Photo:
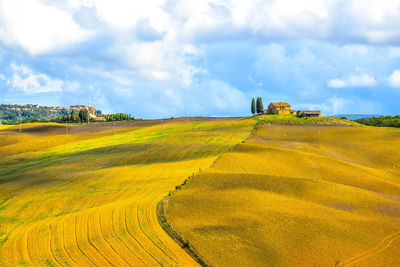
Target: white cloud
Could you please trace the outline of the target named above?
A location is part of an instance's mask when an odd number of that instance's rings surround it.
[[[62,88],[64,84],[64,81],[57,79],[51,79],[48,75],[40,73],[36,73],[25,65],[18,65],[12,62],[11,68],[14,72],[12,78],[9,82],[13,89],[21,90],[27,94],[43,93],[52,92],[58,92],[62,91]]]
[[[332,80],[328,81],[328,87],[335,88],[339,88],[346,87],[346,82],[340,79],[330,79]]]
[[[332,79],[328,81],[328,87],[334,88],[355,87],[368,87],[375,86],[377,82],[376,81],[374,77],[370,75],[365,73],[360,73],[362,74],[348,76],[342,79]]]
[[[292,106],[295,108],[301,110],[305,109],[306,110],[321,110],[324,116],[325,115],[331,114],[331,115],[350,112],[355,112],[359,111],[354,109],[354,104],[353,100],[347,98],[335,96],[333,96],[322,102],[317,104],[313,103],[303,104],[296,104]],[[357,108],[359,108],[358,105]]]
[[[27,50],[30,54],[34,55],[48,52],[61,46],[72,44],[84,40],[90,36],[90,32],[84,30],[77,25],[73,20],[71,14],[65,11],[59,9],[53,6],[47,6],[37,0],[31,0],[27,1],[21,0],[4,0],[0,2],[0,40],[9,45],[16,44]]]
[[[352,102],[348,99],[341,97],[334,96],[321,103],[315,104],[316,103],[300,104],[296,104],[292,106],[295,108],[301,110],[321,110],[323,114],[335,114],[342,113],[347,111]]]
[[[400,87],[400,70],[394,70],[390,76],[389,76],[388,80],[389,84],[393,87]]]
[[[2,74],[0,74],[0,80],[4,80],[2,81],[6,80],[5,76]]]
[[[209,42],[235,39],[245,36],[264,39],[283,38],[304,38],[345,41],[364,43],[387,43],[397,45],[400,41],[400,0],[355,0],[351,1],[331,0],[322,1],[316,0],[293,1],[289,0],[273,0],[269,1],[255,0],[244,1],[240,0],[207,0],[203,1],[165,0],[140,1],[120,0],[69,0],[61,2],[32,0],[1,0],[0,5],[0,40],[9,45],[17,44],[33,55],[45,53],[63,46],[77,43],[90,38],[94,33],[86,29],[75,20],[74,16],[84,9],[90,13],[89,17],[97,17],[89,23],[100,32],[113,35],[116,40],[131,39],[136,26],[141,31],[150,31],[142,34],[145,39],[172,37],[177,42],[184,40],[190,43],[198,39]],[[361,46],[348,46],[349,51],[365,54],[368,50]]]
[[[187,63],[187,59],[194,56],[198,56],[200,52],[195,46],[179,42],[173,34],[169,34],[161,40],[154,41],[150,43],[146,42],[122,42],[114,45],[110,50],[115,56],[122,59],[126,65],[128,65],[131,70],[140,75],[140,78],[149,81],[174,83],[180,86],[188,87],[192,84],[193,78],[195,74],[204,71],[199,68]]]
[[[164,32],[171,23],[170,14],[164,10],[165,0],[140,1],[120,0],[115,0],[111,1],[107,0],[91,0],[81,1],[69,0],[69,8],[76,11],[83,7],[91,8],[95,11],[98,18],[111,28],[123,31],[128,31],[137,25],[137,23],[144,20],[148,22],[150,26],[158,32]]]

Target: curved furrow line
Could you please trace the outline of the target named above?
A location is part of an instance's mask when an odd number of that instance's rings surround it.
[[[88,265],[93,265],[93,264],[82,252],[79,248],[77,243],[76,241],[75,224],[75,220],[73,216],[69,216],[67,217],[62,219],[60,224],[62,225],[56,229],[59,229],[60,233],[59,233],[62,238],[60,241],[62,245],[63,249],[68,257],[72,262],[78,266],[79,266],[78,262],[80,258],[84,264]],[[66,227],[65,221],[69,219],[73,219],[71,223],[67,223]],[[66,230],[69,230],[69,234],[66,235]]]
[[[32,227],[27,231],[26,240],[26,246],[28,258],[28,261],[32,263],[34,265],[38,265],[33,261],[37,260],[33,257],[39,253],[33,248],[36,248],[37,250],[37,247],[33,246],[37,243],[35,242],[34,241],[38,239],[37,238],[32,240],[34,240],[32,243],[30,240],[30,237],[32,232],[34,229],[34,227]],[[34,250],[34,252],[31,251]],[[36,226],[37,222],[35,225]]]
[[[49,224],[50,235],[49,240],[49,246],[52,257],[57,264],[61,266],[65,266],[67,264],[63,264],[59,261],[54,253],[54,247],[52,243],[53,237],[52,229],[52,225],[50,222]]]
[[[148,251],[143,245],[143,244],[138,241],[134,236],[128,226],[129,224],[127,222],[127,207],[125,207],[124,216],[125,227],[127,230],[127,232],[136,243],[156,262],[161,266],[163,266],[163,265],[160,261],[155,258],[153,254]]]
[[[37,226],[37,237],[36,241],[38,253],[36,256],[41,265],[47,264],[45,265],[61,266],[53,259],[52,252],[49,245],[50,237],[49,221],[45,220],[40,222]]]
[[[100,210],[99,209],[98,214],[99,224],[101,236],[110,249],[124,261],[128,266],[132,266],[121,254],[117,252],[117,251],[109,241],[105,238],[104,231],[102,224],[101,215],[102,214]],[[119,264],[118,262],[118,266],[121,266],[120,262]]]
[[[175,260],[176,263],[178,263],[178,260],[174,252],[170,250],[168,246],[159,238],[158,231],[155,230],[158,230],[165,231],[159,226],[158,221],[156,226],[150,218],[149,220],[149,214],[153,214],[156,208],[156,205],[152,205],[154,204],[152,202],[148,207],[144,213],[149,229],[153,229],[152,235],[154,236],[154,243],[158,243],[160,248],[160,246],[162,246],[162,250],[167,252],[164,254],[169,255],[174,255],[176,259]],[[170,257],[171,259],[173,258],[171,257]]]
[[[75,242],[77,246],[77,247],[81,254],[85,256],[85,258],[91,262],[94,266],[100,266],[98,265],[91,260],[88,256],[82,249],[79,244],[78,240],[77,227],[77,216],[74,216],[74,224],[75,232],[74,230],[75,236]]]
[[[104,256],[102,252],[97,248],[92,240],[91,241],[90,234],[90,229],[91,229],[89,225],[90,225],[89,220],[90,213],[87,214],[86,227],[86,239],[92,248],[94,248],[101,257],[105,259],[108,264],[112,266],[115,266],[108,258]],[[104,267],[104,264],[103,265]]]
[[[353,264],[357,263],[368,258],[376,255],[382,252],[388,248],[389,248],[391,244],[395,241],[400,238],[400,231],[395,233],[394,233],[386,237],[374,248],[366,251],[362,253],[344,261],[337,266],[349,266]]]
[[[65,252],[67,256],[75,265],[79,266],[77,262],[75,260],[70,254],[66,248],[65,233],[65,229],[64,220],[62,220],[62,225],[61,227],[57,227],[57,229],[61,229],[62,232],[58,234],[62,237],[61,238],[60,243],[62,244],[62,248]]]
[[[59,265],[64,266],[69,266],[74,264],[77,265],[70,256],[69,256],[67,251],[65,250],[63,240],[63,236],[61,232],[59,231],[60,227],[59,226],[60,220],[57,220],[52,223],[52,222],[49,223],[50,235],[50,239],[49,243],[50,251],[54,259]]]
[[[150,265],[154,266],[155,265],[160,264],[153,256],[152,254],[148,252],[140,242],[133,235],[128,228],[126,218],[126,207],[118,207],[121,209],[117,211],[116,217],[120,223],[115,223],[113,227],[119,227],[119,231],[115,229],[113,230],[117,233],[120,233],[119,237],[122,241],[131,251],[135,251],[135,255],[146,265]],[[126,232],[126,235],[122,234]],[[119,217],[118,215],[119,212]]]
[[[142,223],[141,224],[140,219],[139,212],[140,208],[138,204],[137,211],[137,222],[140,229],[145,236],[152,242],[155,247],[159,249],[159,251],[160,251],[176,265],[177,263],[177,261],[176,260],[172,258],[158,245],[157,244],[149,235],[149,233],[148,235],[144,229],[143,230]],[[144,213],[144,208],[143,211]],[[144,217],[146,216],[141,216]]]
[[[26,238],[27,232],[23,233],[22,233],[18,236],[14,236],[17,235],[14,230],[13,235],[9,237],[13,239],[11,239],[4,245],[3,250],[9,259],[10,264],[16,262],[24,262],[28,259],[27,264],[33,264],[29,261],[29,257],[27,249],[27,236]]]
[[[27,260],[28,263],[33,265],[33,263],[30,256],[29,248],[28,237],[30,229],[31,228],[28,228],[24,235],[21,238],[23,242],[21,242],[21,249],[22,259],[23,261]]]
[[[115,229],[114,217],[114,213],[115,209],[112,209],[111,216],[111,226],[112,236],[113,236],[128,250],[130,254],[134,255],[135,258],[145,265],[146,265],[144,261],[136,255],[136,253],[128,247],[126,243],[120,238]],[[137,262],[136,260],[135,262]]]
[[[158,201],[153,201],[151,207],[148,211],[147,216],[148,221],[154,231],[154,235],[165,248],[166,252],[167,251],[176,258],[178,266],[198,266],[199,264],[185,251],[165,232],[160,225],[157,217],[157,213],[155,211],[157,208]],[[182,251],[184,253],[177,254],[178,251]]]

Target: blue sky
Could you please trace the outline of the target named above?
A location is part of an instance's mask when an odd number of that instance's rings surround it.
[[[136,117],[152,118],[184,115],[185,105],[189,116],[234,116],[249,115],[251,97],[262,96],[265,106],[271,101],[287,101],[296,109],[321,109],[324,115],[345,113],[400,114],[400,0],[297,1],[281,0],[262,1],[256,0],[208,0],[200,1],[162,0],[146,1],[110,0],[0,0],[0,103],[34,103],[51,106],[81,104],[91,101],[92,105],[106,113],[127,112]]]

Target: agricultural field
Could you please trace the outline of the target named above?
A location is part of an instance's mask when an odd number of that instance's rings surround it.
[[[166,196],[193,173],[203,172],[222,154],[248,138],[256,123],[254,119],[178,119],[174,120],[127,123],[70,126],[49,124],[23,125],[21,133],[18,126],[0,128],[0,266],[160,266],[192,266],[199,265],[161,228],[156,215],[156,206]]]
[[[223,154],[209,169],[194,176],[190,183],[170,197],[165,212],[171,226],[187,240],[200,257],[213,266],[400,266],[400,130],[387,128],[335,126],[311,124],[282,125],[273,117],[264,116],[258,119],[262,122],[253,136],[244,143],[237,146],[233,151]]]
[[[319,117],[299,117],[291,115],[264,115],[262,116],[256,116],[257,120],[263,123],[280,124],[294,124],[311,125],[309,124],[316,125],[335,125],[350,126],[365,127],[364,125],[349,120],[332,117],[323,116]]]

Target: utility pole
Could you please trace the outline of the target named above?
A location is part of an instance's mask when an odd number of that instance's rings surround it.
[[[187,123],[187,113],[186,104],[185,106],[185,119]]]

